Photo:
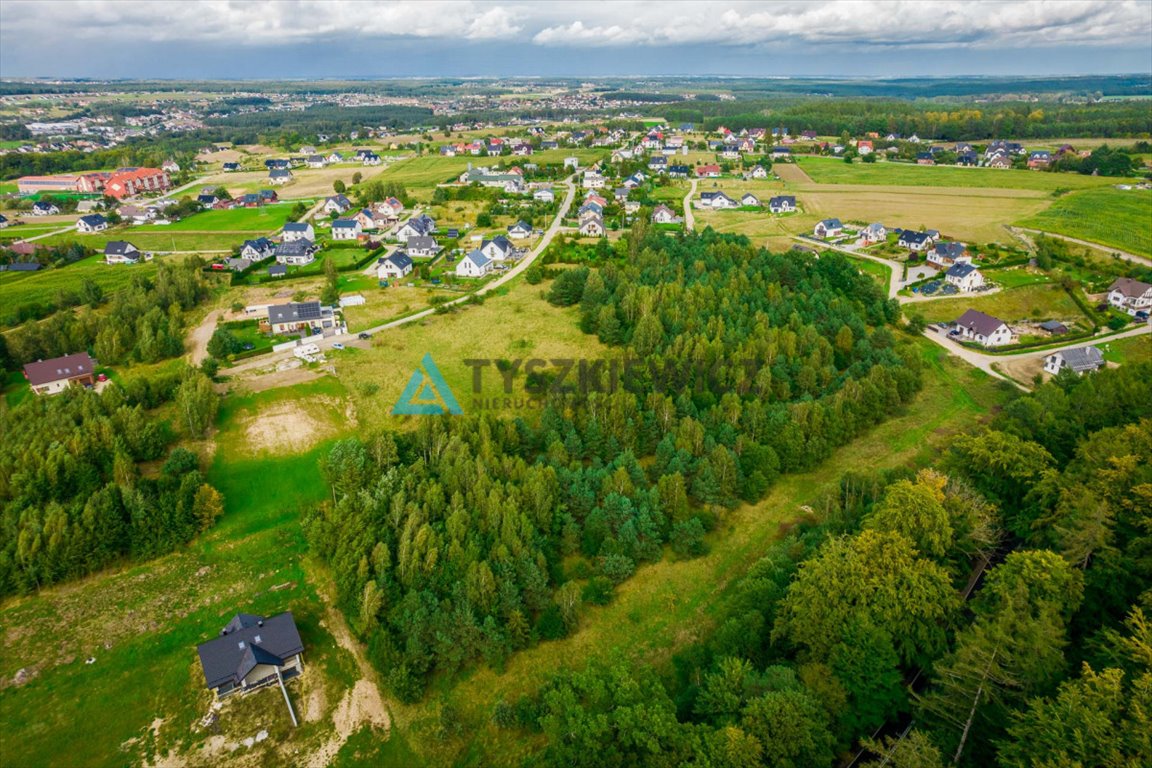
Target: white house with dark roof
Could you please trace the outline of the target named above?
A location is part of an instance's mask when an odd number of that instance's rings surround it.
[[[286,334],[299,332],[307,335],[335,327],[335,317],[331,307],[324,306],[317,300],[307,302],[295,302],[283,305],[272,305],[268,307],[268,323],[274,334]]]
[[[107,230],[109,225],[107,219],[103,216],[99,214],[90,214],[79,218],[77,222],[76,228],[79,233],[91,234]]]
[[[515,224],[508,226],[508,236],[513,239],[524,239],[530,237],[533,231],[531,225],[519,219]]]
[[[787,213],[796,211],[796,197],[788,195],[773,196],[769,200],[768,206],[771,213]]]
[[[409,238],[434,234],[436,228],[435,221],[430,217],[426,213],[408,220],[398,228],[395,236],[398,241],[405,244]]]
[[[1132,315],[1140,311],[1149,311],[1152,307],[1152,285],[1130,278],[1123,277],[1115,280],[1109,288],[1108,295],[1108,303],[1113,306]]]
[[[927,250],[933,246],[933,238],[926,232],[905,229],[900,234],[897,243],[899,247],[907,249],[914,252],[919,252]]]
[[[337,219],[332,222],[331,229],[331,236],[333,240],[357,240],[363,233],[363,229],[360,221],[355,218],[349,218],[347,219]]]
[[[60,208],[51,202],[45,201],[39,201],[34,203],[30,211],[32,215],[36,216],[55,215],[60,214]]]
[[[432,258],[441,250],[436,241],[432,236],[428,235],[421,236],[409,237],[405,245],[405,250],[410,257],[419,258]]]
[[[110,241],[105,245],[104,252],[104,259],[107,264],[135,264],[139,262],[142,256],[138,248],[132,244],[126,241]]]
[[[339,194],[326,198],[323,210],[325,213],[330,214],[334,213],[341,215],[345,213],[352,208],[352,202],[344,194]]]
[[[389,256],[379,259],[377,263],[377,275],[379,280],[398,279],[410,274],[413,269],[413,259],[405,253],[398,251]]]
[[[288,222],[283,225],[282,234],[282,242],[290,242],[300,240],[304,240],[315,241],[315,234],[313,226],[309,223],[305,222]]]
[[[295,678],[303,671],[303,644],[291,613],[286,612],[268,618],[244,613],[237,614],[220,632],[218,636],[196,646],[207,688],[213,690],[219,699],[237,692],[245,693]]]
[[[984,277],[976,267],[969,263],[956,263],[945,272],[945,279],[947,283],[956,286],[959,291],[964,292],[974,291],[984,286],[985,282]]]
[[[498,235],[493,238],[483,240],[478,250],[489,259],[494,262],[502,262],[510,258],[515,254],[516,248],[506,236]]]
[[[835,218],[821,220],[814,227],[813,233],[815,237],[822,238],[838,237],[843,231],[843,225],[839,219]]]
[[[550,203],[555,202],[555,193],[551,187],[536,190],[533,194],[534,200]]]
[[[1012,343],[1016,338],[1009,327],[1004,321],[976,310],[968,309],[954,324],[954,329],[962,339],[973,341],[987,347],[997,347]]]
[[[887,228],[881,223],[875,222],[863,228],[860,232],[860,240],[869,245],[885,241],[887,237]]]
[[[927,254],[926,261],[938,267],[947,268],[957,264],[970,263],[971,259],[964,244],[957,242],[941,242],[935,244]]]
[[[285,169],[269,170],[268,182],[274,185],[281,185],[286,184],[293,180],[294,176],[291,170]]]
[[[472,278],[481,277],[491,271],[493,264],[491,260],[477,249],[463,257],[456,266],[456,275],[460,277]]]
[[[579,231],[582,236],[596,237],[600,237],[604,236],[606,231],[604,225],[603,218],[599,216],[591,216],[581,222]]]
[[[279,264],[301,266],[312,264],[315,260],[315,254],[319,248],[310,240],[302,239],[298,240],[286,241],[276,246],[275,253],[276,260]]]
[[[744,194],[741,198],[740,203],[742,207],[761,207],[761,200],[755,195],[749,192]]]
[[[1078,348],[1059,350],[1048,355],[1044,359],[1044,371],[1055,376],[1064,370],[1070,370],[1078,375],[1095,371],[1105,366],[1105,361],[1100,350],[1094,346],[1087,346]]]
[[[30,363],[24,366],[23,372],[33,392],[38,395],[51,395],[60,393],[73,384],[95,385],[94,371],[96,363],[87,352],[83,352]]]
[[[652,223],[665,224],[677,223],[680,219],[676,215],[671,208],[664,204],[659,204],[653,210],[651,217]]]
[[[711,191],[701,193],[698,201],[697,206],[701,208],[722,209],[732,209],[741,207],[741,203],[735,200],[722,191]]]
[[[253,239],[244,241],[240,250],[240,256],[253,262],[258,262],[273,256],[276,250],[276,244],[271,240],[265,237]]]

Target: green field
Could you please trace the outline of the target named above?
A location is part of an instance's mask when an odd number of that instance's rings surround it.
[[[970,307],[1010,323],[1015,321],[1055,319],[1065,321],[1085,320],[1083,313],[1063,288],[1058,285],[1030,284],[985,295],[961,296],[955,298],[937,299],[916,304],[916,309],[930,322],[954,321]]]
[[[1152,362],[1152,333],[1141,335],[1099,344],[1107,361],[1122,364],[1130,364],[1140,362]]]
[[[1152,256],[1152,192],[1145,190],[1121,190],[1110,187],[1075,192],[1059,198],[1046,210],[1019,222],[1020,226],[1038,229],[1117,248],[1143,256]]]
[[[266,234],[280,229],[287,220],[293,206],[287,203],[282,203],[253,208],[238,208],[227,210],[212,210],[202,212],[164,227],[165,231],[181,232],[185,231],[198,232],[248,232]]]
[[[155,262],[135,265],[106,265],[102,255],[97,255],[59,269],[45,269],[29,273],[0,273],[0,300],[6,305],[16,306],[33,303],[51,301],[58,291],[77,292],[85,279],[91,279],[107,293],[126,286],[134,274],[155,272]]]
[[[80,235],[73,232],[57,235],[37,241],[45,245],[58,245],[76,242],[102,251],[108,241],[121,240],[130,242],[142,251],[165,252],[229,251],[243,241],[259,234],[255,232],[223,233],[173,230],[167,226],[160,227],[147,225],[139,227],[118,228],[91,235]]]
[[[446,157],[431,155],[412,158],[395,162],[374,178],[385,182],[395,181],[404,185],[408,193],[426,201],[430,198],[432,190],[441,183],[456,181],[461,174],[465,172],[470,164],[474,167],[499,165],[504,168],[528,163],[545,164],[559,164],[567,157],[578,157],[583,168],[609,155],[608,151],[600,149],[573,148],[542,151],[528,157],[492,157],[468,156]]]
[[[882,162],[868,164],[857,162],[849,164],[840,159],[803,157],[798,159],[798,164],[816,184],[851,184],[885,186],[919,186],[981,188],[1009,188],[1035,190],[1078,189],[1111,185],[1127,180],[1105,177],[1096,177],[1070,173],[1055,173],[1008,169],[970,168],[951,166],[922,166],[904,163]]]

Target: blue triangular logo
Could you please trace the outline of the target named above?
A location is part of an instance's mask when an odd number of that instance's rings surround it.
[[[414,371],[393,411],[393,415],[437,415],[448,414],[459,415],[464,412],[430,355],[426,353],[421,362],[421,366]]]

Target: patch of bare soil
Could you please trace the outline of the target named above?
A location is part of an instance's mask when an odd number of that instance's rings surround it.
[[[804,170],[798,165],[791,163],[779,163],[773,165],[772,169],[779,177],[782,181],[809,184],[813,183],[812,180]]]
[[[1030,386],[1034,376],[1043,371],[1044,358],[1040,356],[1017,359],[1008,359],[997,361],[997,365],[1004,373],[1017,381]],[[1049,377],[1045,373],[1045,378]]]
[[[302,384],[317,379],[324,375],[323,371],[300,367],[283,370],[276,370],[251,377],[244,380],[241,385],[244,390],[250,392],[260,392],[280,387]]]
[[[245,438],[253,450],[277,454],[302,452],[333,431],[332,427],[311,414],[298,403],[286,402],[277,404],[249,418],[248,422],[245,426]]]

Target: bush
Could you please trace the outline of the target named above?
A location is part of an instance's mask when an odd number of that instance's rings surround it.
[[[620,584],[631,576],[635,569],[635,564],[631,558],[621,554],[609,554],[601,558],[600,563],[600,568],[601,574],[616,584]]]
[[[583,590],[582,597],[585,602],[596,605],[606,605],[610,603],[614,596],[614,585],[612,581],[606,577],[602,576],[596,576],[590,580]]]
[[[551,605],[542,612],[536,623],[536,630],[541,640],[549,640],[560,639],[566,636],[568,632],[560,607],[556,605]]]
[[[1107,326],[1111,329],[1117,331],[1124,329],[1129,324],[1130,319],[1126,317],[1118,315],[1115,315],[1107,321]]]

